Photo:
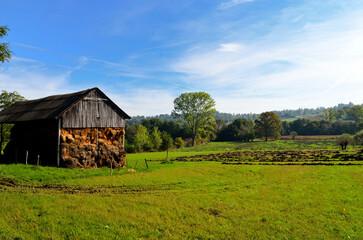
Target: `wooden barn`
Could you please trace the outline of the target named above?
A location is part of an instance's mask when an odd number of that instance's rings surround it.
[[[11,162],[47,165],[70,167],[82,167],[87,168],[113,165],[115,167],[121,167],[125,165],[124,137],[125,133],[125,119],[131,118],[112,101],[98,88],[93,88],[82,91],[68,94],[51,96],[35,100],[23,101],[17,102],[4,110],[0,114],[0,123],[14,123],[11,134],[11,140],[7,145],[4,151],[4,159]]]

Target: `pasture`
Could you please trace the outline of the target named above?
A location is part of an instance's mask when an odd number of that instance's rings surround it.
[[[363,168],[359,164],[362,160],[354,160],[352,165],[305,165],[301,164],[289,165],[243,165],[221,164],[226,160],[214,161],[207,159],[168,162],[156,161],[148,161],[148,168],[143,160],[162,160],[166,153],[144,153],[128,155],[128,168],[114,169],[111,177],[109,168],[91,169],[66,169],[50,167],[40,167],[20,164],[0,165],[0,239],[199,239],[363,239],[362,221],[363,217],[362,200]],[[332,144],[324,144],[281,140],[267,143],[260,142],[248,143],[248,149],[244,143],[215,143],[169,152],[171,158],[215,153],[241,152],[260,153],[260,148],[273,152],[294,150],[298,144],[308,151],[320,150],[338,152],[342,154],[361,154],[353,149],[342,151]]]

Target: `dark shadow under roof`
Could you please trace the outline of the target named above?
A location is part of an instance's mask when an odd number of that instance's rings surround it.
[[[68,94],[49,96],[44,98],[32,100],[22,101],[17,102],[12,105],[4,110],[0,112],[0,123],[12,123],[30,121],[50,119],[56,119],[60,117],[69,109],[80,101],[92,91],[95,90],[108,99],[110,104],[114,106],[125,119],[129,119],[130,117],[105,95],[102,91],[97,88],[90,89]]]

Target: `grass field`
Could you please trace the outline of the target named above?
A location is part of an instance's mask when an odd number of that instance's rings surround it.
[[[287,166],[227,165],[214,161],[186,162],[173,162],[169,164],[148,161],[148,169],[143,160],[157,153],[129,155],[129,168],[135,168],[137,172],[130,172],[128,168],[115,169],[111,177],[109,168],[93,169],[65,169],[50,167],[39,167],[19,164],[0,165],[0,239],[240,239],[363,239],[362,223],[363,215],[362,200],[363,166],[305,166],[299,165]],[[208,153],[223,148],[238,149],[241,145],[232,143],[217,143],[209,145],[174,151],[169,154]],[[290,149],[287,142],[284,149]]]

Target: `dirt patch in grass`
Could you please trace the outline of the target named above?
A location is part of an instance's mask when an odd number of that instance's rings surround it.
[[[0,178],[0,185],[11,186],[17,185],[17,181],[15,179],[9,178]]]
[[[334,150],[286,150],[284,151],[240,151],[210,154],[175,158],[174,161],[218,161],[227,164],[245,164],[249,165],[253,164],[264,165],[278,164],[279,165],[293,165],[297,164],[302,165],[363,165],[363,154],[358,151],[343,152]]]
[[[143,186],[135,185],[109,186],[97,186],[93,187],[75,186],[56,184],[32,185],[22,184],[13,179],[9,178],[0,178],[0,190],[13,191],[11,192],[26,193],[31,192],[38,193],[40,192],[48,194],[99,194],[103,195],[112,194],[131,194],[162,190],[171,190],[175,189],[175,184],[164,184]]]

